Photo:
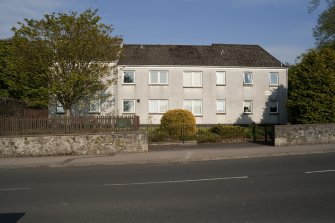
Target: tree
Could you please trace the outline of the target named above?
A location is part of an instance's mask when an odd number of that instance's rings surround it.
[[[316,26],[313,31],[313,34],[317,42],[317,46],[320,47],[331,47],[335,48],[335,0],[328,0],[327,3],[328,3],[328,7],[327,8],[324,12],[319,15],[318,22]],[[320,2],[320,0],[311,0],[310,3],[310,12],[314,10],[319,6]]]
[[[331,48],[323,48],[321,49],[314,49],[303,55],[300,63],[290,68],[289,73],[289,87],[288,108],[291,119],[290,121],[294,123],[335,123],[335,50]]]
[[[75,11],[68,14],[62,13],[45,15],[42,20],[25,19],[23,23],[18,23],[20,28],[13,28],[14,33],[13,42],[11,49],[12,53],[12,57],[8,60],[9,69],[17,71],[9,77],[7,81],[12,88],[17,88],[16,91],[23,91],[28,98],[37,98],[42,99],[41,104],[45,104],[46,97],[53,96],[61,103],[67,115],[70,115],[70,110],[73,105],[86,98],[98,94],[105,89],[109,85],[111,80],[107,81],[105,79],[110,75],[112,67],[111,64],[116,61],[120,53],[121,48],[120,38],[111,36],[113,30],[111,25],[107,25],[100,22],[101,18],[97,14],[97,10],[93,11],[89,9],[79,14]],[[20,83],[15,85],[16,80]]]
[[[5,64],[5,59],[9,52],[8,47],[9,49],[10,41],[11,40],[0,40],[0,97],[7,97],[9,96],[8,87],[5,80],[6,75],[5,70],[6,65]]]

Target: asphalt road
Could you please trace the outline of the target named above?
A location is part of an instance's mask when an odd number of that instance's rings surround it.
[[[83,167],[11,169],[0,170],[0,223],[29,222],[136,222],[244,222],[266,223],[277,222],[319,222],[335,222],[335,153],[323,154],[215,161],[174,164]]]

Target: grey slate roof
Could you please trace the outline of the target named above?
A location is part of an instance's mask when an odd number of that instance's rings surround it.
[[[223,44],[201,45],[152,45],[130,44],[123,44],[123,54],[118,63],[120,65],[173,65],[180,66],[184,65],[199,66],[211,66],[246,67],[279,67],[283,66],[280,61],[275,58],[261,47],[257,45],[245,45]]]

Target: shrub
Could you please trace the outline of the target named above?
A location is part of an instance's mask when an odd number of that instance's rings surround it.
[[[248,137],[246,132],[244,128],[239,126],[231,126],[221,125],[217,125],[213,127],[209,130],[209,131],[216,134],[220,136],[221,139],[229,139],[244,138]]]
[[[150,130],[148,136],[150,137],[147,139],[151,142],[163,142],[169,137],[167,132],[163,130],[160,128],[155,128],[154,130]]]
[[[169,136],[169,137],[179,139],[188,139],[194,137],[196,132],[196,123],[195,118],[191,112],[187,110],[179,109],[173,109],[175,110],[170,110],[165,113],[161,119],[161,129],[166,132]]]
[[[222,141],[219,135],[218,134],[207,131],[198,131],[197,138],[197,143],[216,143]]]

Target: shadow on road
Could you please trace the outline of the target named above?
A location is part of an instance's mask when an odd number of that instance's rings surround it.
[[[7,223],[17,223],[20,219],[21,218],[26,214],[24,213],[0,213],[0,222]]]

